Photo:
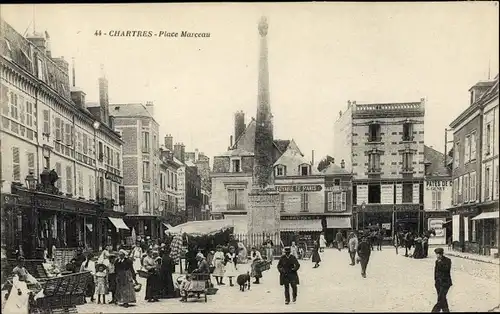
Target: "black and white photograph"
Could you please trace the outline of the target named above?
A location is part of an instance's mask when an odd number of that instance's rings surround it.
[[[0,4],[0,106],[1,312],[5,314],[363,312],[500,312],[499,135],[499,4],[495,1],[461,1],[453,2],[312,2]]]

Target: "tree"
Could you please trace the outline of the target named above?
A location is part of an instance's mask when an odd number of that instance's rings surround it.
[[[320,172],[327,168],[331,163],[334,163],[334,158],[329,155],[328,155],[321,159],[320,161],[317,168]]]

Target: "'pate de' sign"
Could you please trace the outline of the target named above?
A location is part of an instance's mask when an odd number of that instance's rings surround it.
[[[429,180],[427,181],[426,182],[426,190],[444,190],[448,187],[451,187],[452,185],[452,181],[450,180]]]

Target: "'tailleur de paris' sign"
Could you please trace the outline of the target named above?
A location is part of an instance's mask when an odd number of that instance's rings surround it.
[[[320,185],[285,185],[281,186],[276,186],[277,191],[280,192],[317,192],[322,190],[322,186]]]

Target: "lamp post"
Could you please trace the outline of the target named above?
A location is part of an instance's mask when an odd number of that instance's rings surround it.
[[[26,186],[31,192],[31,202],[32,206],[30,216],[31,236],[30,247],[27,251],[29,257],[36,258],[35,254],[37,247],[38,223],[38,216],[36,202],[36,192],[35,192],[37,185],[38,180],[31,171],[25,178]]]
[[[364,200],[361,205],[362,213],[362,220],[363,232],[365,228],[365,214],[366,204]]]

